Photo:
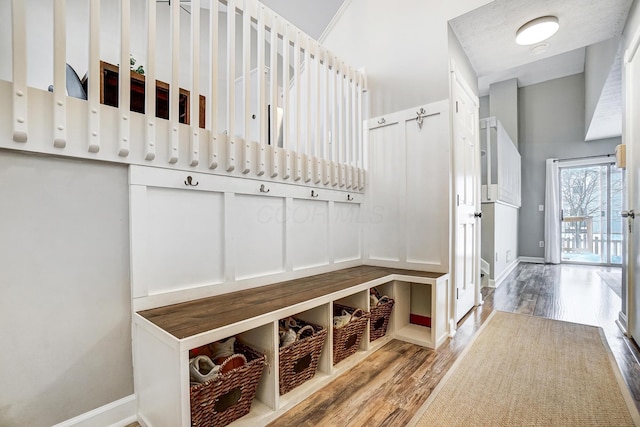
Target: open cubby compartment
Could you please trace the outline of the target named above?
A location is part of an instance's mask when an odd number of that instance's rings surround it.
[[[391,316],[388,324],[386,334],[376,340],[369,343],[369,350],[376,350],[388,342],[393,337],[394,325],[394,316],[395,307],[397,304],[397,299],[395,293],[396,283],[392,281],[379,285],[375,286],[381,296],[387,296],[395,300],[394,306],[391,312]],[[371,321],[368,329],[370,338],[373,325],[372,325]],[[372,307],[368,305],[370,313]]]
[[[334,308],[335,304],[347,306],[355,308],[360,308],[367,312],[368,312],[369,302],[369,289],[365,289],[365,290],[348,295],[333,302],[331,311],[333,317]],[[339,362],[338,365],[334,365],[334,370],[339,367],[342,369],[349,369],[363,359],[357,356],[361,353],[366,352],[369,348],[369,327],[367,321],[367,326],[365,329],[359,344],[358,351],[354,354]],[[333,333],[330,337],[333,346]],[[333,319],[332,321],[332,333],[333,331]],[[333,347],[332,349],[332,359],[333,357]]]
[[[431,326],[420,325],[411,323],[411,315],[431,318],[432,308],[432,284],[398,282],[395,288],[397,297],[392,315],[392,319],[396,338],[402,340],[419,345],[433,348],[434,344],[432,338],[432,330]]]
[[[234,335],[237,340],[261,354],[265,355],[266,363],[263,367],[251,408],[249,413],[227,425],[235,427],[242,426],[253,426],[259,424],[277,408],[277,381],[276,372],[271,368],[276,359],[277,339],[277,325],[271,321],[248,330],[237,324],[230,327],[222,328],[189,338],[186,354],[187,370],[186,374],[188,380],[188,364],[189,350],[217,341],[223,340]],[[190,388],[186,392],[187,400],[190,395]]]
[[[287,393],[283,395],[279,396],[280,408],[291,408],[327,384],[332,380],[331,376],[332,372],[332,350],[331,327],[332,321],[331,304],[327,303],[310,309],[290,315],[297,318],[326,328],[328,332],[321,352],[315,376]],[[280,374],[278,365],[278,375]]]

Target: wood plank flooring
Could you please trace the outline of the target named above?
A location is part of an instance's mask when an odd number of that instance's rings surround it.
[[[638,360],[640,353],[637,346],[622,334],[615,323],[621,304],[620,298],[609,288],[597,272],[607,268],[571,265],[520,264],[497,289],[483,288],[484,305],[473,310],[460,322],[457,334],[435,351],[398,341],[392,341],[353,369],[273,422],[270,426],[403,426],[410,420],[469,342],[477,330],[493,310],[514,312],[579,323],[602,326],[617,363],[637,405],[640,409],[640,367]]]

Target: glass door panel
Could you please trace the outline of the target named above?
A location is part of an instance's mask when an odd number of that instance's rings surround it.
[[[562,232],[562,261],[595,264],[621,264],[623,223],[620,216],[622,208],[623,184],[622,170],[615,168],[613,164],[597,164],[585,166],[560,168]]]
[[[608,205],[607,201],[608,183],[608,165],[592,165],[594,166],[560,168],[562,223],[562,261],[577,262],[596,264],[608,263]]]

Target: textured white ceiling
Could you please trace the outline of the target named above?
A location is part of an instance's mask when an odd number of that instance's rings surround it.
[[[511,70],[510,77],[519,77],[521,72],[523,79],[538,82],[583,71],[584,58],[582,58],[582,69],[578,69],[579,59],[574,50],[621,35],[632,0],[495,0],[495,1],[450,21],[451,26],[468,56],[471,63],[483,83],[480,88],[481,95],[486,94],[490,83],[505,80],[501,78]],[[549,45],[543,53],[534,54],[529,46],[520,46],[515,43],[515,35],[518,28],[530,20],[543,15],[556,15],[560,22],[560,30],[545,42]],[[543,65],[538,65],[535,71],[525,66],[543,60]],[[548,59],[559,55],[563,55],[554,59]]]

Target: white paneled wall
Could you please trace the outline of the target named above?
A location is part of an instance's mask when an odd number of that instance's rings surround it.
[[[368,143],[370,169],[366,207],[365,263],[377,265],[392,265],[447,273],[449,264],[450,176],[449,105],[447,101],[422,106],[421,127],[417,120],[420,107],[369,120]]]
[[[132,285],[135,311],[238,290],[362,264],[361,240],[363,221],[361,215],[362,194],[348,194],[349,202],[344,192],[326,189],[322,190],[255,180],[190,173],[155,168],[131,166],[130,171],[130,220]]]

